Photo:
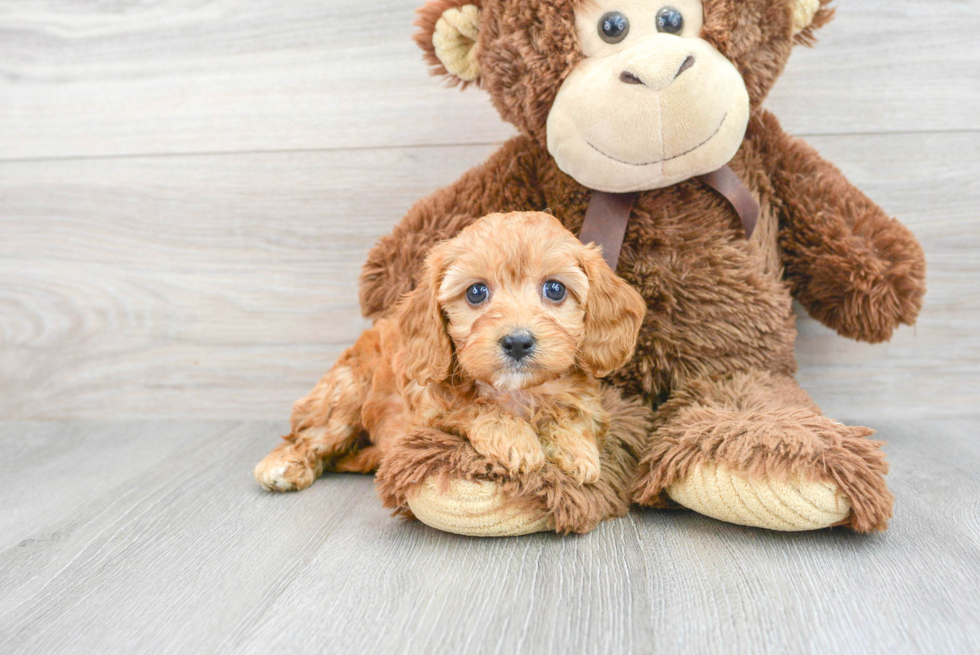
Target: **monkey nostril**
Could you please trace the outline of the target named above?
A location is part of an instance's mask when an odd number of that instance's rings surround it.
[[[623,71],[619,77],[620,81],[627,84],[636,84],[640,85],[644,84],[640,78],[634,74],[628,71]]]
[[[516,361],[520,361],[532,353],[535,345],[535,339],[529,332],[516,332],[502,338],[500,341],[501,348],[508,357]]]
[[[695,61],[694,56],[690,55],[684,60],[677,72],[674,79],[678,77],[686,70],[690,68],[694,65]]]

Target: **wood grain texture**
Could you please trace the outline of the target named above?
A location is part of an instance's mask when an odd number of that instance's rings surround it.
[[[278,0],[141,0],[123,3],[80,3],[74,0],[0,0],[0,159],[18,159],[137,154],[292,150],[488,143],[504,139],[513,129],[501,122],[482,92],[453,92],[429,77],[418,50],[411,40],[413,13],[423,0],[365,0],[361,2],[290,0],[287,12]],[[924,3],[917,0],[849,0],[840,3],[837,19],[824,29],[817,49],[799,48],[768,103],[791,131],[802,134],[971,130],[979,129],[980,61],[980,15],[973,0]]]
[[[220,418],[283,416],[299,390],[315,381],[364,327],[357,304],[356,279],[367,249],[421,195],[490,152],[489,148],[447,148],[116,160],[0,164],[0,308],[1,416],[49,418],[76,412],[118,417],[144,414]]]
[[[980,647],[980,520],[980,422],[974,421],[873,421],[887,437],[897,510],[888,533],[865,538],[839,530],[787,535],[725,524],[687,512],[636,511],[581,538],[544,535],[494,540],[457,537],[389,517],[374,496],[370,477],[334,474],[298,494],[273,495],[260,491],[249,469],[273,444],[279,423],[213,424],[190,423],[0,424],[0,472],[13,483],[0,486],[0,586],[0,652],[21,654],[177,652],[622,653],[815,653],[976,652]],[[46,439],[71,442],[84,459],[51,455]],[[8,532],[11,507],[30,519]],[[129,466],[117,465],[134,455],[134,448],[147,454]],[[11,453],[19,457],[17,466],[4,462]],[[17,489],[33,481],[31,494]]]
[[[493,145],[293,153],[0,163],[0,390],[0,417],[17,419],[179,417],[222,419],[283,417],[364,327],[357,306],[356,277],[367,250],[415,201],[489,155]],[[900,330],[890,345],[871,346],[846,341],[804,317],[798,347],[802,382],[828,412],[854,415],[887,409],[921,417],[974,413],[980,406],[980,262],[974,254],[980,250],[980,133],[818,137],[809,140],[873,198],[911,227],[923,242],[929,262],[929,295],[918,327]]]

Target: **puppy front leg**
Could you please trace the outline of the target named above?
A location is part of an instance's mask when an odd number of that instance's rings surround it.
[[[485,457],[505,467],[510,474],[534,471],[542,467],[545,460],[545,455],[535,430],[527,421],[513,416],[492,411],[474,417],[466,434],[474,448]]]
[[[580,484],[589,484],[598,481],[600,477],[600,454],[597,442],[593,436],[574,431],[561,426],[557,426],[545,435],[545,448],[548,459]]]
[[[598,436],[605,433],[608,423],[608,417],[601,408],[596,408],[596,413],[589,415],[577,412],[561,420],[550,423],[542,428],[541,433],[547,458],[580,484],[590,484],[598,481],[600,477],[600,454]]]

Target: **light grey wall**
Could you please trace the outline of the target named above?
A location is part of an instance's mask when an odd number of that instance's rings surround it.
[[[363,327],[356,301],[356,273],[369,246],[401,217],[412,202],[483,160],[513,130],[501,123],[482,92],[448,90],[428,75],[411,37],[414,9],[422,0],[196,2],[91,3],[0,0],[0,418],[285,418],[294,399],[305,392]],[[799,49],[767,104],[791,132],[803,136],[923,240],[929,259],[929,295],[920,323],[883,346],[856,345],[803,318],[798,348],[802,382],[827,411],[853,419],[872,414],[911,416],[960,415],[975,412],[980,400],[980,59],[980,10],[976,2],[923,3],[919,0],[845,0],[814,50]]]

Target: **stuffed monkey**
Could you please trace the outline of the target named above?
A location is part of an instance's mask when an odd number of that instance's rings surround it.
[[[796,45],[812,45],[815,31],[833,17],[826,0],[472,0],[432,0],[420,10],[418,41],[434,71],[457,84],[483,88],[502,116],[520,131],[487,161],[421,201],[371,251],[361,277],[360,298],[365,316],[380,318],[416,283],[427,249],[486,213],[548,209],[578,235],[591,203],[624,198],[622,244],[612,243],[617,273],[643,294],[647,311],[634,360],[608,378],[632,402],[609,396],[624,425],[623,442],[609,448],[607,478],[581,489],[545,470],[524,479],[492,477],[478,457],[433,446],[447,441],[415,434],[415,446],[382,463],[378,485],[387,504],[448,530],[509,535],[536,529],[583,531],[626,510],[629,500],[650,507],[682,506],[725,521],[780,530],[806,530],[841,524],[861,533],[885,530],[892,508],[883,453],[868,428],[845,425],[825,416],[795,381],[793,297],[816,319],[847,337],[873,343],[888,340],[897,326],[914,323],[924,295],[925,260],[911,231],[886,214],[803,141],[789,137],[762,104]],[[710,181],[719,171],[727,176],[727,190]]]

